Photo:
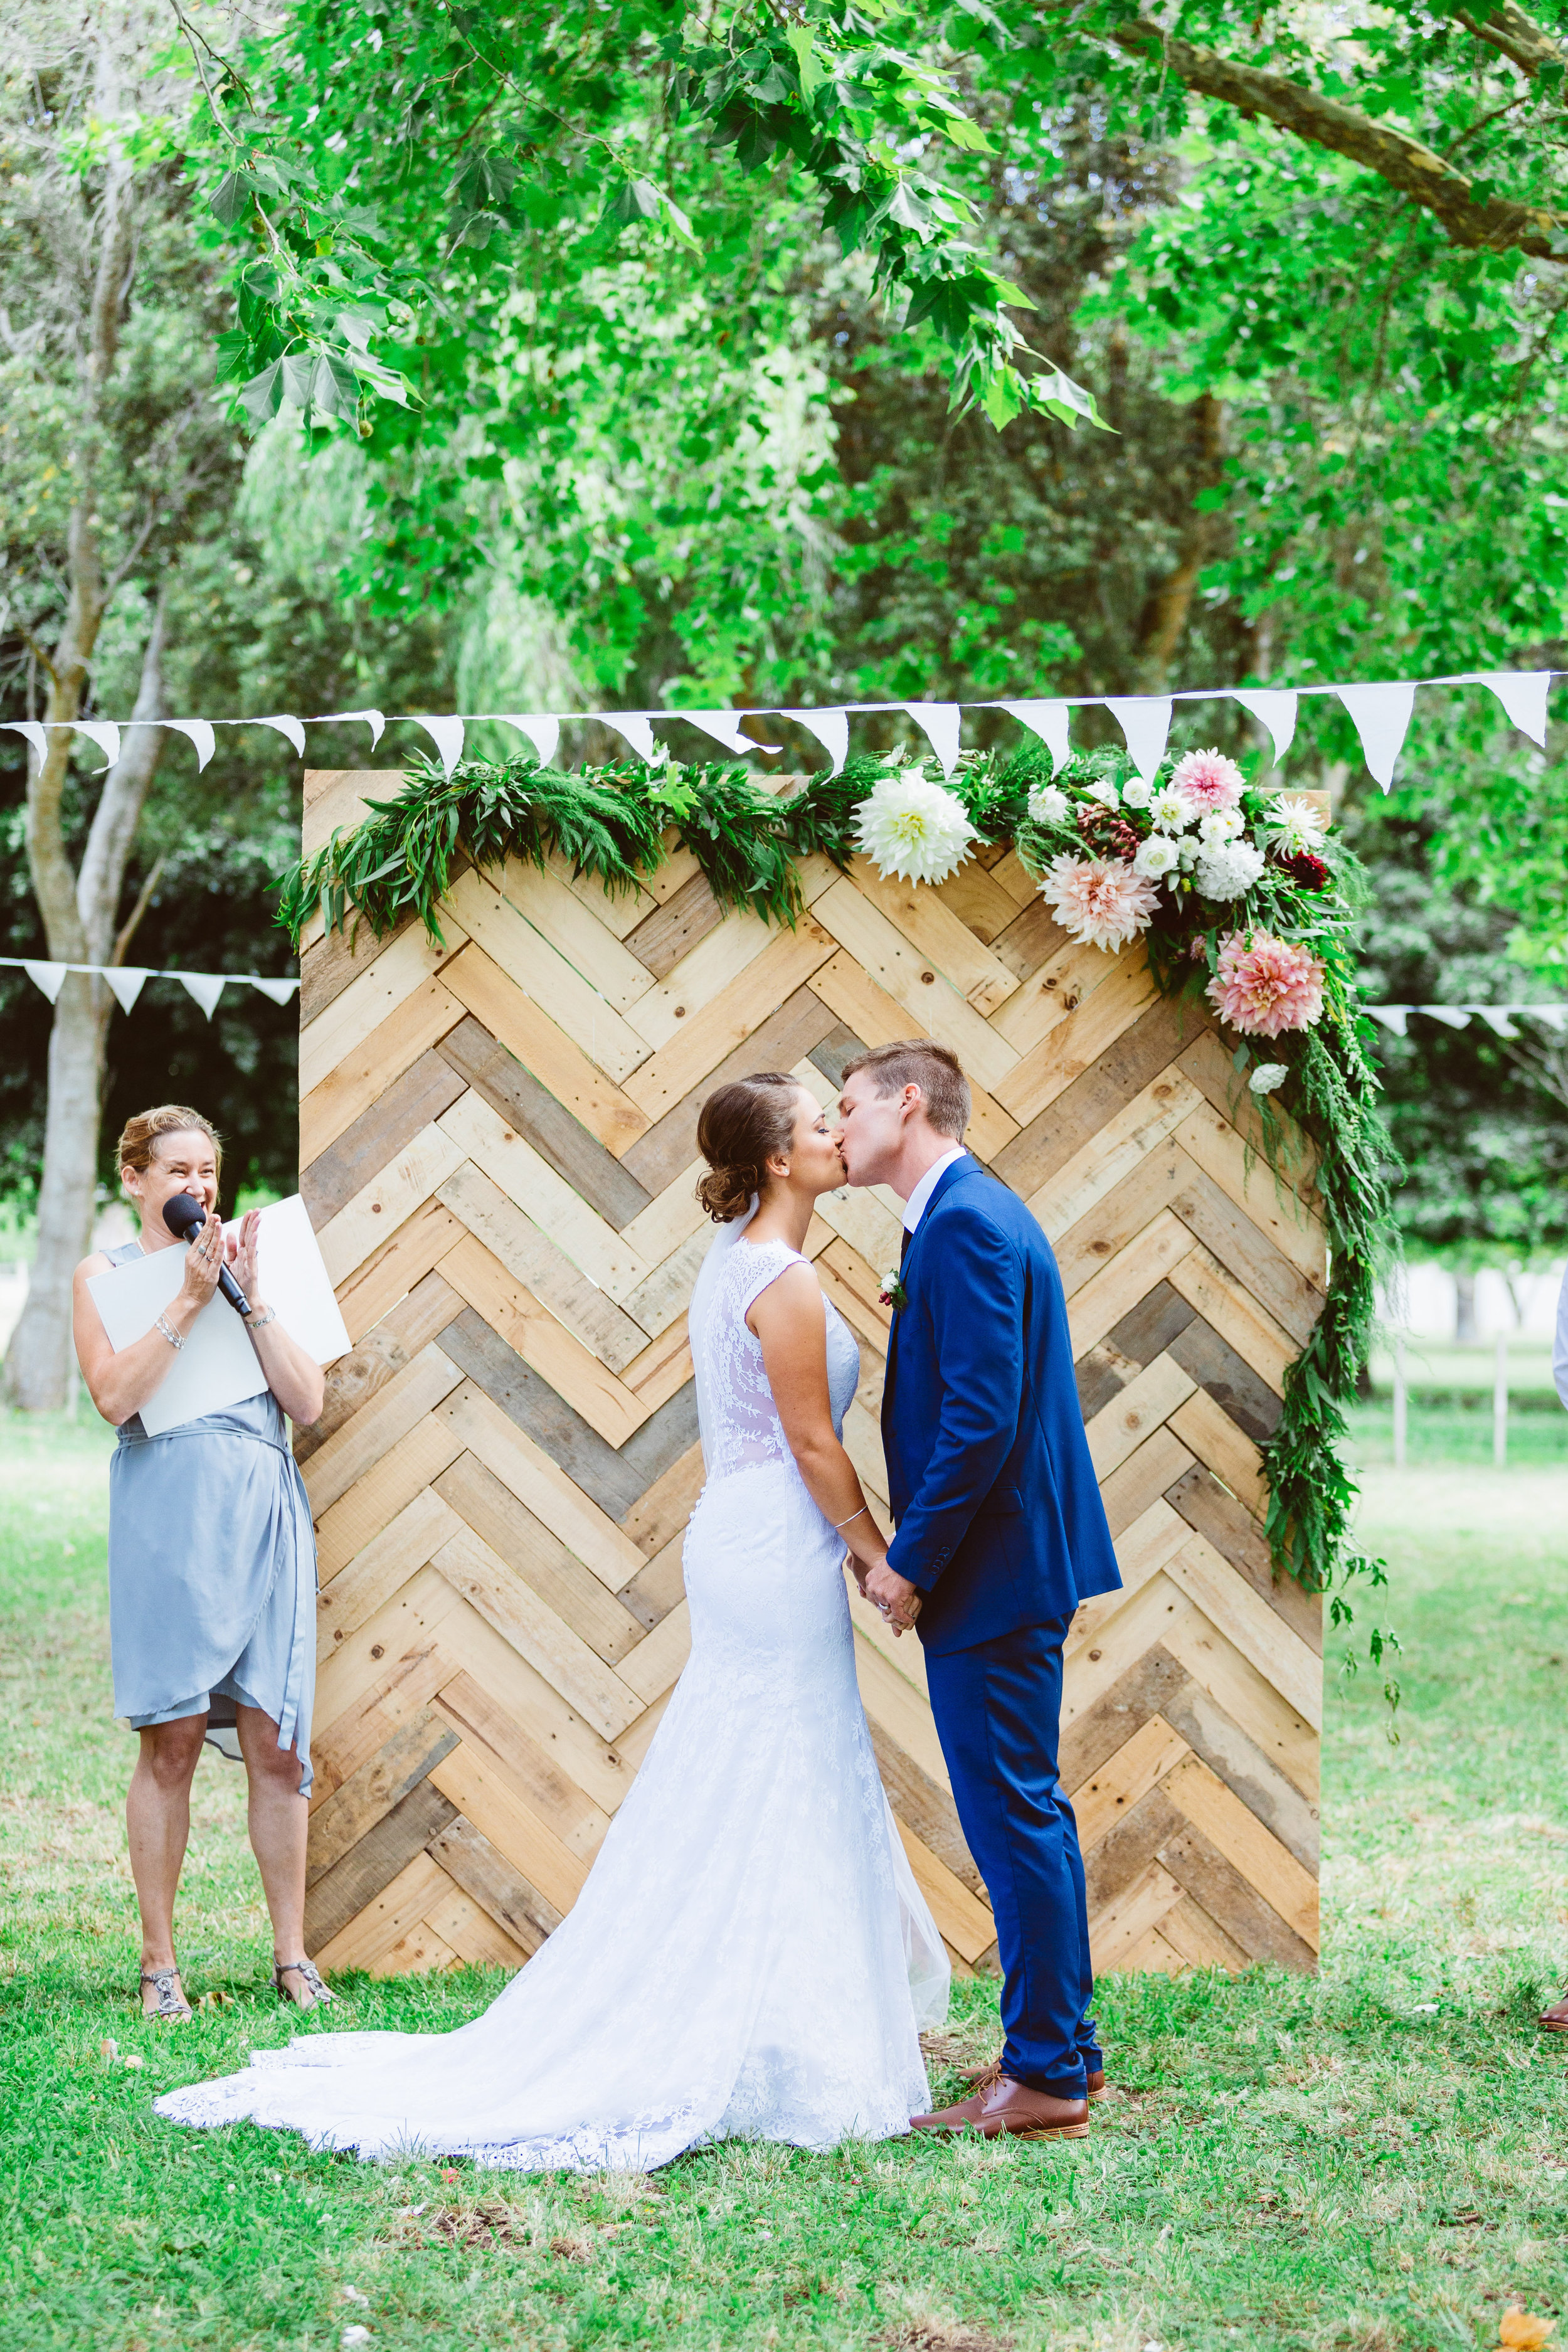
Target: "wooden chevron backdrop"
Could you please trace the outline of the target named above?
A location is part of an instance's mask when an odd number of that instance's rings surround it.
[[[322,1965],[392,1973],[482,1960],[520,1966],[571,1906],[688,1654],[680,1538],[702,1476],[683,1307],[709,1233],[695,1204],[697,1111],[716,1082],[755,1067],[786,1067],[829,1102],[845,1060],[861,1047],[924,1030],[957,1049],[975,1084],[971,1145],[1030,1205],[1056,1246],[1068,1294],[1081,1402],[1126,1588],[1081,1610],[1069,1643],[1063,1765],[1086,1851],[1096,1961],[1102,1969],[1312,1963],[1317,1937],[1317,1777],[1321,1686],[1319,1604],[1274,1577],[1261,1536],[1258,1445],[1279,1416],[1281,1377],[1321,1311],[1326,1259],[1305,1157],[1294,1193],[1259,1160],[1223,1039],[1157,995],[1141,950],[1112,958],[1066,939],[1013,855],[983,855],[938,888],[807,866],[807,913],[793,932],[720,910],[686,853],[619,900],[560,868],[464,874],[451,890],[439,949],[414,924],[384,941],[314,933],[302,958],[301,1181],[354,1346],[330,1375],[323,1420],[296,1441],[318,1526],[321,1588],[307,1941]],[[915,1641],[897,1643],[852,1592],[860,1683],[886,1783],[913,1864],[961,1970],[994,1965],[992,1915],[957,1823]],[[886,1496],[877,1415],[889,1317],[878,1302],[879,1270],[897,1259],[900,1204],[888,1193],[826,1199],[807,1242],[825,1286],[859,1336],[864,1376],[845,1436],[869,1490]],[[381,773],[317,772],[307,777],[307,849],[397,782]]]

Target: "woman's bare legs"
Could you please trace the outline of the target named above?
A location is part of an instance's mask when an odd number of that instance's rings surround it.
[[[309,1803],[300,1792],[303,1764],[296,1749],[279,1749],[277,1723],[260,1709],[237,1704],[237,1735],[248,1778],[248,1828],[272,1926],[275,1958],[279,1964],[298,1961],[305,1953],[303,1916]],[[290,1975],[285,1988],[300,2007],[313,2007],[315,1999],[302,1979]]]
[[[142,1970],[174,1968],[173,1910],[188,1838],[191,1781],[200,1755],[206,1718],[204,1713],[141,1730],[140,1752],[128,1791],[126,1810],[130,1861],[137,1893],[142,1931]],[[158,2002],[154,1988],[142,1986],[143,2011],[152,2014]]]

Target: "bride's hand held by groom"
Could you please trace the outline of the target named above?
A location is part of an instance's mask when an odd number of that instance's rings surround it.
[[[921,1595],[918,1587],[887,1565],[885,1544],[879,1560],[862,1571],[857,1568],[857,1580],[866,1599],[879,1611],[897,1636],[912,1629],[921,1606]]]

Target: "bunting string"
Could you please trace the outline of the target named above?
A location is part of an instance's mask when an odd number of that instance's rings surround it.
[[[69,727],[98,747],[110,767],[120,758],[122,735],[130,726],[164,726],[190,741],[201,770],[214,755],[218,727],[259,726],[281,734],[302,759],[308,726],[364,723],[374,751],[388,725],[416,725],[432,740],[448,779],[462,758],[466,728],[479,723],[504,724],[530,742],[542,766],[556,761],[563,726],[595,722],[616,731],[636,755],[649,762],[658,756],[652,727],[678,721],[695,727],[736,757],[780,749],[744,734],[742,721],[790,719],[825,748],[836,774],[847,758],[851,718],[907,716],[921,729],[948,777],[959,760],[964,711],[1001,710],[1046,743],[1058,769],[1070,752],[1070,712],[1102,708],[1114,717],[1138,773],[1149,782],[1163,759],[1175,703],[1229,700],[1242,707],[1269,735],[1275,763],[1282,762],[1293,740],[1302,697],[1336,697],[1354,725],[1368,770],[1385,793],[1390,789],[1411,720],[1417,687],[1482,686],[1496,698],[1510,724],[1544,750],[1548,698],[1554,670],[1458,674],[1415,680],[1328,683],[1290,688],[1234,688],[1179,690],[1164,696],[1085,696],[968,702],[843,703],[819,707],[391,715],[371,708],[308,717],[279,712],[249,719],[168,718],[155,720],[0,721],[0,730],[23,736],[40,762],[47,755],[50,728]]]
[[[123,965],[107,967],[37,959],[0,957],[0,966],[23,970],[53,1005],[57,1002],[68,972],[83,972],[103,979],[125,1013],[133,1008],[146,982],[157,979],[176,981],[210,1020],[226,985],[243,985],[256,989],[279,1006],[289,1002],[300,989],[298,977],[275,977],[252,974],[219,974],[180,970],[167,971]]]
[[[1393,1034],[1403,1038],[1408,1035],[1408,1019],[1413,1013],[1422,1014],[1457,1031],[1466,1029],[1473,1017],[1483,1021],[1500,1039],[1516,1039],[1521,1034],[1516,1024],[1521,1015],[1543,1022],[1559,1036],[1568,1033],[1568,1003],[1521,1003],[1504,1005],[1462,1004],[1364,1004],[1362,1009]]]

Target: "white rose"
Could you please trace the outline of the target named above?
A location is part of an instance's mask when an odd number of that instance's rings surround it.
[[[1121,795],[1115,782],[1107,778],[1098,778],[1087,787],[1089,797],[1105,806],[1113,810],[1121,806]]]
[[[1152,879],[1163,877],[1180,866],[1180,854],[1177,843],[1168,835],[1152,834],[1141,845],[1132,861],[1135,872]]]
[[[1060,788],[1052,784],[1036,788],[1028,794],[1027,808],[1029,816],[1037,823],[1047,825],[1059,825],[1067,822],[1071,806],[1068,794]]]
[[[1249,1091],[1256,1096],[1267,1096],[1277,1090],[1289,1076],[1289,1066],[1276,1064],[1266,1064],[1258,1066],[1253,1073],[1248,1082]]]
[[[1126,782],[1121,790],[1121,799],[1124,805],[1131,808],[1142,810],[1150,804],[1152,787],[1141,777],[1134,775]]]

